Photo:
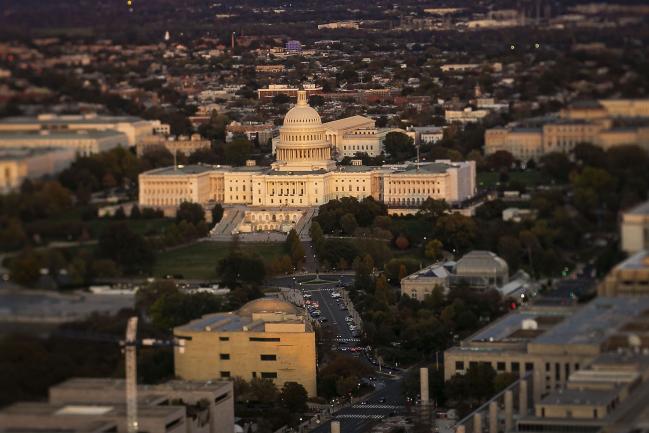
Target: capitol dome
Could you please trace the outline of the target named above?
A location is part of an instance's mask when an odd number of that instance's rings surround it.
[[[261,298],[249,302],[245,304],[237,311],[240,316],[251,316],[255,313],[280,313],[296,315],[300,315],[300,309],[288,302],[273,298]]]
[[[297,104],[288,111],[284,118],[283,126],[303,126],[312,127],[321,125],[321,120],[320,116],[316,110],[307,104],[306,95],[301,99],[299,94]]]
[[[276,148],[277,161],[272,167],[282,171],[299,171],[328,170],[335,168],[335,162],[331,158],[331,146],[327,138],[325,129],[320,116],[316,110],[308,105],[306,92],[300,89],[297,96],[297,104],[290,109],[285,116],[283,125],[280,129],[279,143]]]

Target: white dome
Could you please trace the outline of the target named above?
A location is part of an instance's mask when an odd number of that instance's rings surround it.
[[[318,126],[322,124],[320,116],[315,109],[308,105],[306,98],[306,92],[300,91],[298,94],[297,104],[289,110],[285,116],[283,125],[287,127],[298,127],[307,126],[309,127]]]

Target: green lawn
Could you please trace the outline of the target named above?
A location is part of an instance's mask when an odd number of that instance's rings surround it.
[[[509,182],[519,182],[528,187],[540,184],[543,180],[542,174],[537,170],[528,170],[524,171],[513,171],[509,172]],[[477,175],[477,180],[478,186],[483,188],[488,187],[493,187],[499,182],[500,174],[499,172],[479,172]]]
[[[139,234],[144,236],[159,235],[168,227],[174,224],[174,219],[166,218],[158,218],[154,219],[127,219],[123,220],[101,219],[94,219],[87,222],[92,238],[98,238],[106,227],[113,223],[122,221],[127,223],[130,229]]]
[[[185,278],[194,279],[216,279],[216,266],[218,261],[228,254],[229,242],[200,242],[171,251],[162,252],[157,255],[156,262],[153,271],[154,276],[161,277],[168,275],[181,275]],[[251,243],[241,243],[240,247],[243,252],[259,254],[265,261],[284,253],[283,244]]]

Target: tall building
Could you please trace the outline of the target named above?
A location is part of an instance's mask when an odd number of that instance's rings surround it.
[[[297,104],[286,114],[276,149],[277,160],[269,167],[254,166],[254,161],[244,167],[196,165],[160,168],[139,174],[139,202],[141,206],[156,207],[172,213],[184,201],[199,203],[207,207],[216,203],[270,208],[319,206],[333,199],[352,197],[359,199],[370,197],[394,207],[416,207],[428,198],[442,199],[451,203],[460,202],[475,195],[475,165],[473,161],[462,162],[440,161],[417,164],[409,163],[380,166],[364,166],[359,164],[338,167],[332,158],[333,148],[327,136],[327,130],[316,110],[308,105],[305,91],[300,91]]]
[[[88,378],[73,378],[50,388],[48,402],[22,402],[11,405],[0,410],[0,432],[11,432],[127,433],[125,381],[120,379]],[[232,433],[234,429],[234,406],[232,381],[193,382],[174,380],[163,384],[138,386],[137,394],[138,398],[137,417],[139,430],[152,433]]]
[[[504,127],[492,128],[485,131],[485,153],[488,155],[502,150],[509,152],[517,159],[522,161],[537,160],[545,154],[553,152],[570,153],[578,143],[589,143],[607,149],[622,145],[637,145],[649,151],[649,99],[639,100],[624,100],[613,99],[607,100],[577,102],[562,110],[559,114],[539,119],[531,119]]]
[[[249,302],[234,312],[210,314],[174,329],[174,336],[181,342],[174,352],[175,370],[177,376],[189,380],[209,380],[223,378],[241,377],[246,380],[257,378],[273,380],[280,388],[287,382],[297,382],[304,386],[309,396],[316,396],[316,362],[315,333],[305,311],[287,302],[276,299],[263,298]]]

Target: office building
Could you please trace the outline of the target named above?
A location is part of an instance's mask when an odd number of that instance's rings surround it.
[[[614,267],[609,272],[600,284],[597,291],[599,296],[634,296],[649,295],[649,250],[640,250]]]
[[[532,385],[535,402],[558,389],[565,387],[572,374],[592,362],[600,355],[628,347],[629,337],[639,340],[641,348],[649,348],[649,329],[646,325],[649,311],[649,297],[636,298],[630,297],[600,297],[583,306],[547,304],[542,303],[527,305],[513,311],[482,329],[445,352],[444,361],[445,379],[449,379],[455,374],[462,374],[473,365],[488,363],[499,373],[508,372],[529,380]]]
[[[281,84],[271,84],[266,88],[261,88],[257,90],[259,100],[266,102],[269,102],[277,95],[283,94],[295,100],[298,95],[299,88]],[[323,92],[323,88],[314,84],[305,84],[303,88],[306,93],[307,98],[313,95],[319,95]]]
[[[112,116],[92,114],[72,115],[43,114],[36,117],[11,117],[0,119],[0,133],[12,132],[31,133],[42,131],[57,131],[74,132],[79,130],[92,131],[116,131],[122,133],[126,136],[128,146],[135,146],[144,137],[152,134],[169,135],[170,131],[170,126],[159,121],[152,121],[130,116]]]
[[[0,132],[0,149],[5,148],[29,148],[33,149],[52,148],[64,148],[71,149],[80,155],[86,156],[92,154],[107,151],[119,147],[127,147],[129,143],[127,136],[122,132],[115,130],[40,130],[42,131],[24,132]]]
[[[622,217],[620,225],[621,237],[621,249],[628,254],[633,254],[643,250],[649,249],[649,200],[622,213]]]
[[[125,398],[125,380],[97,378],[74,378],[50,388],[48,402],[23,402],[14,404],[0,410],[0,432],[24,432],[119,433],[127,433],[127,426]],[[234,406],[232,381],[193,382],[173,380],[159,385],[139,385],[137,392],[138,401],[137,416],[139,430],[154,433],[232,433],[234,429]]]
[[[193,134],[190,136],[173,136],[153,135],[143,138],[136,146],[136,152],[139,157],[147,151],[162,147],[166,149],[173,154],[183,154],[187,156],[199,150],[211,148],[211,140],[202,138],[199,134]]]
[[[309,396],[316,396],[316,354],[314,329],[305,311],[287,302],[271,298],[262,298],[249,302],[234,312],[210,314],[181,326],[174,328],[174,336],[181,343],[174,351],[175,371],[177,376],[184,379],[202,381],[223,378],[241,377],[246,380],[257,378],[273,380],[280,388],[287,382],[297,382],[304,386]]]
[[[53,176],[59,173],[68,167],[76,157],[77,154],[74,148],[57,147],[53,148],[0,148],[0,193],[6,193],[17,189],[27,179],[35,179],[47,176]]]
[[[649,100],[600,100],[594,101],[576,102],[556,115],[519,122],[503,127],[489,129],[485,131],[485,153],[488,155],[502,150],[510,153],[517,159],[521,161],[537,160],[545,154],[553,152],[569,153],[579,143],[588,143],[606,149],[623,145],[636,145],[649,151]]]

